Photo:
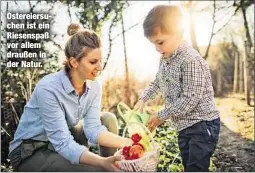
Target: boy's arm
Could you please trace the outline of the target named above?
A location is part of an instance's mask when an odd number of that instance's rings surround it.
[[[158,94],[159,90],[159,82],[157,76],[156,77],[153,82],[152,81],[149,85],[144,91],[141,96],[139,100],[141,99],[142,100],[145,102],[151,99],[152,99]]]
[[[194,60],[184,65],[183,74],[183,92],[180,96],[174,103],[169,105],[164,109],[158,112],[158,117],[160,121],[161,122],[166,120],[171,116],[175,116],[179,117],[184,115],[192,111],[196,106],[201,99],[205,88],[205,73],[202,67],[202,65],[200,61]]]

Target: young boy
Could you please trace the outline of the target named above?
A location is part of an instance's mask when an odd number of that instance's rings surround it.
[[[143,24],[144,32],[145,37],[155,46],[157,51],[162,54],[160,61],[159,69],[156,75],[156,78],[143,93],[133,109],[142,111],[146,101],[153,99],[160,90],[165,102],[165,108],[152,116],[147,126],[151,131],[164,121],[170,120],[178,132],[178,142],[184,167],[184,171],[189,171],[196,172],[200,171],[209,172],[210,158],[214,151],[218,140],[220,125],[219,113],[214,102],[214,93],[209,68],[207,62],[190,46],[183,40],[183,35],[184,29],[182,25],[183,16],[179,7],[171,5],[160,5],[153,8],[147,15]]]

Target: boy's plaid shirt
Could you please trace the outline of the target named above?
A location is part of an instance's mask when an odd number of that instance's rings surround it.
[[[209,67],[206,61],[190,46],[184,41],[169,58],[161,58],[158,72],[157,72],[155,80],[151,83],[147,89],[145,89],[140,99],[147,101],[154,98],[160,91],[165,101],[165,108],[158,112],[158,117],[161,122],[169,119],[174,127],[179,131],[191,126],[196,123],[203,120],[207,120],[207,121],[215,119],[219,117],[219,113],[214,102],[214,94],[210,72]]]

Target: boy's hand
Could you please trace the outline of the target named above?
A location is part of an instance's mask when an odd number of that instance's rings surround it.
[[[134,110],[142,113],[144,109],[145,103],[143,100],[140,100],[135,104],[134,109]]]
[[[149,108],[148,107],[146,111],[151,115],[151,116],[149,120],[147,125],[148,129],[152,132],[159,124],[160,126],[160,121],[157,116],[157,112],[154,110]]]
[[[149,120],[147,125],[148,129],[152,132],[156,127],[160,125],[160,122],[157,116],[155,115],[151,115],[150,119]]]

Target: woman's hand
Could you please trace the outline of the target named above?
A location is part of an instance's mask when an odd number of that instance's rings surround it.
[[[107,131],[103,131],[105,132],[100,133],[98,139],[98,144],[102,146],[114,148],[123,148],[125,146],[132,145],[132,140],[129,138],[125,138],[112,133]]]
[[[142,113],[144,110],[145,102],[142,100],[140,100],[135,104],[134,109],[136,111],[138,111]]]
[[[118,167],[118,161],[122,160],[121,159],[121,157],[119,156],[109,156],[111,157],[104,158],[103,157],[101,166],[106,170],[112,172],[121,172],[121,171]]]
[[[98,168],[102,168],[107,171],[113,172],[114,171],[120,171],[120,169],[118,167],[118,161],[122,160],[121,159],[121,156],[117,156],[103,157],[89,151],[86,151],[86,150],[81,154],[80,159],[80,164],[87,164]]]

